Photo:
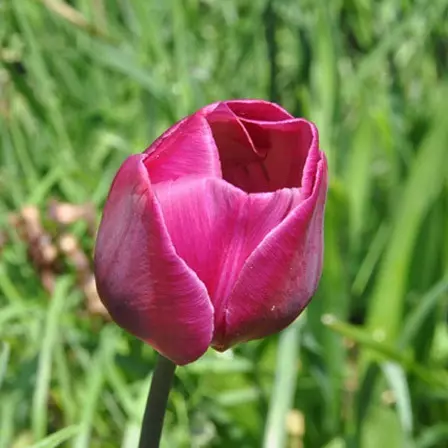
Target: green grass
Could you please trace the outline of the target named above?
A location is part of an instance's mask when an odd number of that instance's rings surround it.
[[[0,227],[9,235],[0,257],[0,448],[41,447],[135,447],[155,352],[100,318],[88,314],[71,265],[64,264],[53,295],[47,294],[28,258],[26,245],[18,238],[6,216],[30,203],[45,211],[50,197],[74,203],[94,202],[99,217],[113,175],[127,154],[140,152],[176,120],[213,101],[239,97],[274,99],[294,114],[314,120],[320,129],[322,147],[328,155],[331,175],[326,218],[326,248],[324,273],[318,293],[297,326],[277,337],[242,345],[222,355],[211,351],[200,361],[178,370],[168,409],[163,447],[282,447],[282,441],[311,448],[442,447],[448,446],[448,114],[448,0],[257,1],[177,0],[72,0],[64,4],[55,0],[7,0],[0,2]],[[89,254],[94,242],[80,222],[69,228]],[[295,425],[285,423],[300,415]]]

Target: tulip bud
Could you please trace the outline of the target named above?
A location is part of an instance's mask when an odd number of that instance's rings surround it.
[[[117,324],[152,346],[163,355],[179,365],[194,361],[211,346],[219,350],[225,350],[237,343],[267,336],[283,329],[299,315],[314,294],[321,276],[323,247],[323,218],[327,187],[327,165],[324,153],[319,150],[317,128],[307,120],[295,118],[275,104],[258,100],[239,100],[216,103],[205,107],[171,127],[143,153],[130,156],[119,169],[108,196],[98,234],[95,253],[95,275],[101,300]]]

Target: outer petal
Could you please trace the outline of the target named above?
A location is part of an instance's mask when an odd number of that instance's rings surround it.
[[[145,152],[147,156],[144,162],[148,170],[152,184],[192,175],[196,176],[217,177],[222,177],[218,151],[210,128],[204,115],[213,106],[209,106],[182,120],[173,126],[154,142]]]
[[[215,329],[214,340],[223,338],[225,332],[226,308],[229,296],[240,274],[246,260],[266,236],[283,221],[290,211],[296,198],[301,192],[297,189],[285,189],[270,193],[253,194],[249,195],[222,180],[212,179],[191,179],[161,184],[154,187],[157,196],[162,208],[167,228],[177,252],[196,273],[206,286],[215,309]]]
[[[327,187],[327,166],[325,156],[317,150],[317,141],[310,153],[305,168],[302,195],[303,202],[297,205],[287,218],[268,235],[247,260],[225,306],[226,319],[225,326],[225,335],[219,340],[214,339],[214,347],[222,351],[238,342],[260,338],[280,331],[292,322],[303,310],[316,290],[322,271],[323,231],[323,216]]]
[[[212,338],[213,328],[213,309],[204,285],[197,276],[176,253],[165,227],[159,204],[155,198],[143,161],[145,154],[128,157],[119,171],[112,185],[100,225],[95,252],[95,275],[101,299],[117,324],[154,347],[158,351],[179,365],[194,361],[206,351]]]

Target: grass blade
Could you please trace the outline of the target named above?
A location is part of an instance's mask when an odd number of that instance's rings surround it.
[[[408,316],[405,322],[403,330],[400,335],[399,342],[402,347],[412,344],[413,341],[418,335],[426,318],[437,305],[441,299],[441,298],[446,297],[446,293],[448,290],[448,275],[439,282],[428,292],[421,297],[417,305]]]
[[[442,190],[444,179],[444,175],[448,160],[448,153],[445,145],[440,143],[448,141],[448,123],[446,119],[446,113],[442,104],[437,103],[435,110],[435,123],[422,144],[413,162],[396,215],[389,245],[382,263],[378,281],[370,302],[368,313],[368,326],[371,332],[381,336],[386,341],[396,341],[402,320],[405,294],[407,282],[407,276],[412,256],[412,252],[419,228],[430,207]],[[443,89],[439,92],[440,98],[444,98],[447,92]]]
[[[6,376],[6,373],[10,355],[10,347],[8,343],[4,342],[1,349],[0,356],[0,389],[1,391],[3,381]]]
[[[286,440],[286,417],[293,404],[297,374],[297,368],[299,341],[301,331],[304,321],[302,317],[283,332],[279,338],[275,378],[269,408],[266,426],[265,429],[263,446],[266,448],[285,446]]]
[[[52,434],[40,441],[34,444],[30,448],[55,448],[59,446],[73,437],[78,433],[80,428],[76,425],[72,425],[64,428]]]
[[[83,395],[83,399],[81,405],[81,414],[80,429],[76,438],[73,443],[74,448],[87,448],[91,446],[91,442],[92,432],[95,426],[95,414],[104,385],[106,377],[106,369],[111,360],[114,355],[117,344],[117,335],[116,328],[112,327],[108,327],[102,332],[99,346],[93,360],[88,369],[87,383]]]
[[[394,363],[384,363],[382,367],[383,373],[387,380],[394,394],[397,409],[403,431],[406,437],[410,440],[412,436],[413,428],[413,415],[410,396],[409,388],[405,374],[402,368],[398,365]]]
[[[38,365],[36,375],[36,384],[32,401],[31,422],[33,435],[35,440],[39,440],[46,435],[48,422],[48,403],[50,380],[51,382],[53,354],[55,346],[58,342],[60,317],[66,302],[68,291],[71,284],[71,280],[67,278],[63,278],[56,283],[54,294],[50,302],[44,328],[41,349],[39,354]]]

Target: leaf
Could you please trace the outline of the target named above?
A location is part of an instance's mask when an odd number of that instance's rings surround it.
[[[2,345],[0,353],[0,389],[1,391],[3,381],[6,376],[7,369],[10,355],[10,346],[8,343],[4,342],[0,345]]]
[[[367,324],[370,332],[382,335],[387,342],[395,341],[399,334],[403,316],[403,311],[408,272],[412,256],[412,252],[419,228],[429,209],[440,193],[444,183],[444,174],[448,160],[448,152],[445,145],[440,142],[446,142],[448,138],[448,125],[447,116],[440,98],[434,110],[435,118],[433,126],[421,145],[417,154],[413,161],[394,219],[393,227],[387,249],[382,262],[378,280],[369,303],[367,318]],[[442,99],[448,92],[442,88],[439,94]]]
[[[395,361],[408,371],[413,373],[423,381],[433,386],[444,388],[448,387],[448,372],[441,369],[429,368],[416,363],[413,360],[408,354],[404,354],[394,347],[384,341],[382,337],[378,338],[372,337],[370,332],[358,327],[339,321],[334,316],[326,315],[322,317],[322,322],[331,329],[361,345],[364,349],[368,349],[374,352],[375,354],[380,355],[380,359],[386,359],[390,361]]]
[[[382,366],[383,373],[385,376],[393,392],[402,428],[404,433],[409,440],[412,436],[413,428],[413,415],[410,395],[409,388],[405,373],[401,367],[395,363],[386,362]]]
[[[73,448],[84,448],[90,446],[91,440],[91,436],[95,423],[94,418],[104,386],[105,378],[105,370],[113,357],[117,346],[117,340],[118,334],[115,327],[109,326],[104,329],[101,333],[99,346],[88,368],[86,378],[86,382],[80,404],[80,427],[76,438],[73,443]]]
[[[433,448],[437,446],[445,446],[448,441],[448,424],[444,423],[439,423],[427,429],[425,429],[417,440],[415,444],[415,448]]]
[[[38,442],[28,448],[55,448],[61,446],[65,442],[72,438],[72,437],[76,436],[80,429],[79,425],[73,425],[62,429],[50,435]]]
[[[359,446],[363,448],[394,447],[408,447],[405,442],[398,419],[393,410],[385,407],[376,406],[371,411],[363,427],[363,432],[361,442]]]
[[[431,289],[419,299],[417,304],[407,317],[405,321],[404,326],[399,338],[399,345],[405,347],[412,344],[413,341],[417,338],[426,318],[437,305],[442,298],[447,297],[444,295],[448,290],[448,275],[447,275],[435,285]]]
[[[277,349],[277,356],[275,377],[264,434],[263,446],[266,448],[285,446],[286,440],[286,421],[287,415],[293,405],[297,377],[299,341],[304,322],[304,318],[300,318],[296,322],[286,329],[280,336]]]
[[[31,417],[31,422],[34,439],[41,439],[46,433],[48,413],[48,400],[50,384],[52,373],[52,363],[55,346],[59,341],[58,332],[59,334],[60,316],[66,303],[69,288],[72,280],[67,277],[62,277],[56,284],[55,291],[51,300],[43,330],[43,335],[41,347],[38,359],[35,388],[32,400]]]

